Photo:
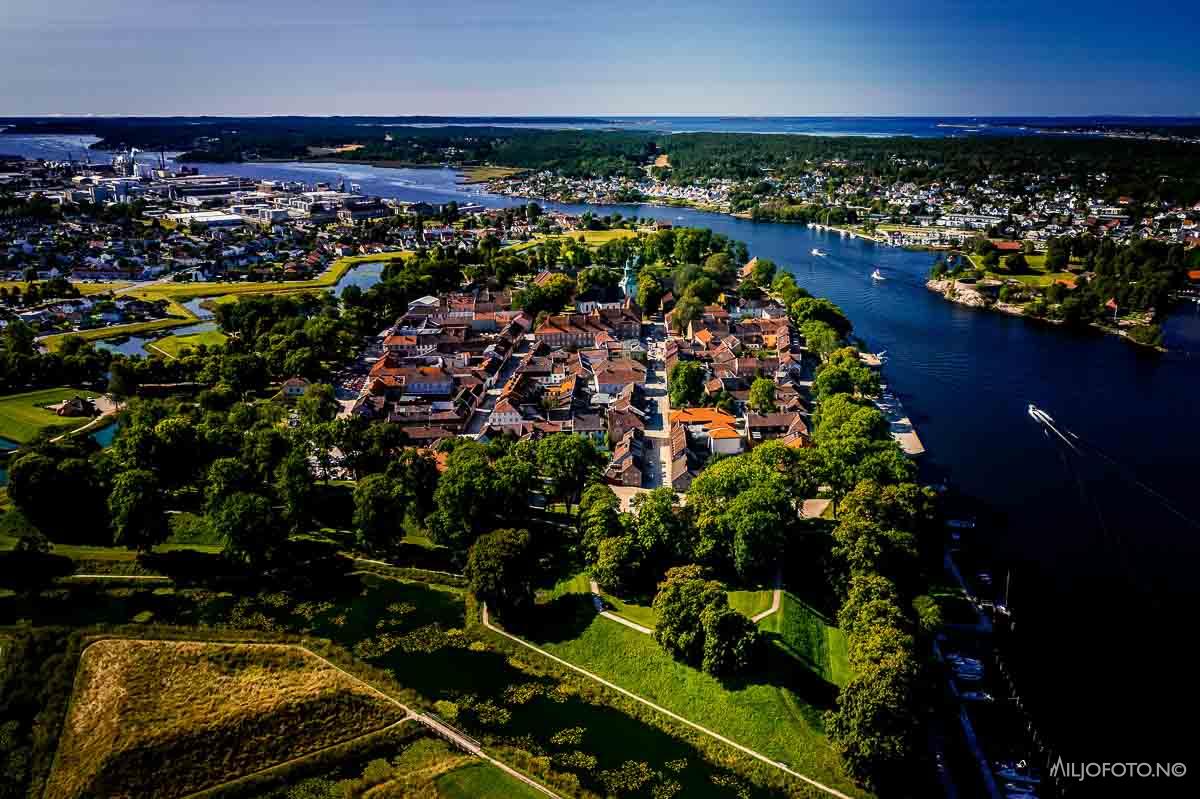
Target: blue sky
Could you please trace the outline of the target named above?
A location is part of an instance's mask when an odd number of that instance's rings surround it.
[[[1200,114],[1199,3],[1117,4],[1108,0],[968,3],[861,0],[857,2],[570,2],[463,0],[439,3],[279,0],[4,0],[0,22],[0,114],[427,114],[596,115],[641,114],[813,115]]]

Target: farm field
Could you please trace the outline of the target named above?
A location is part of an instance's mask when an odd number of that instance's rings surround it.
[[[67,429],[72,429],[85,425],[89,419],[81,417],[61,417],[43,407],[77,396],[86,397],[90,393],[83,389],[59,387],[0,397],[0,437],[19,443],[26,443],[36,437],[42,430],[53,427]]]
[[[380,729],[403,720],[405,712],[366,685],[299,647],[280,645],[109,639],[90,644],[81,655],[73,696],[46,792],[46,799],[72,799],[91,796],[182,796]]]

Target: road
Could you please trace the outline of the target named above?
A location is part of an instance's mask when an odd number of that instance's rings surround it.
[[[490,621],[487,605],[482,606],[482,621],[486,628],[557,663],[666,716],[704,734],[768,765],[801,780],[811,786],[839,799],[853,799],[849,795],[796,771],[785,764],[753,750],[635,694],[605,679],[583,669],[493,625]]]
[[[648,450],[644,470],[644,485],[651,489],[670,484],[669,400],[668,383],[662,354],[666,336],[665,323],[650,323],[651,330],[646,337],[648,342],[647,379],[644,388],[647,404],[647,422],[645,430],[645,441]],[[663,328],[661,334],[656,328]]]

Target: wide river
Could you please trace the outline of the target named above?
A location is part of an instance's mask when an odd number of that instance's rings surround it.
[[[1200,484],[1200,318],[1191,304],[1179,310],[1167,323],[1169,355],[1144,351],[1110,335],[1073,332],[948,303],[923,287],[933,257],[786,224],[756,223],[716,214],[646,205],[589,207],[542,204],[570,212],[620,213],[706,227],[746,242],[753,254],[769,257],[794,274],[801,286],[842,306],[871,350],[887,350],[886,380],[904,402],[928,451],[927,468],[995,507],[1000,519],[973,533],[998,583],[1011,571],[1011,602],[1017,630],[1009,658],[1027,706],[1034,710],[1047,739],[1066,757],[1088,761],[1187,760],[1193,750],[1189,736],[1176,737],[1171,719],[1188,719],[1194,707],[1192,662],[1183,644],[1200,598],[1196,567],[1200,546],[1200,512],[1190,499]],[[271,179],[358,183],[366,193],[409,200],[474,202],[497,207],[522,202],[459,186],[452,170],[306,164],[210,165],[203,171]],[[62,143],[23,137],[0,137],[0,151],[61,158]],[[1070,446],[1032,421],[1025,409],[1034,402],[1080,440]],[[868,277],[877,266],[888,279],[879,283]],[[818,246],[828,257],[809,254]]]

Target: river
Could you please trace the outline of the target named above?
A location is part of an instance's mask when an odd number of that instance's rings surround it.
[[[871,350],[887,350],[886,380],[903,400],[926,447],[926,468],[995,506],[1002,519],[973,533],[999,582],[1010,569],[1016,636],[1010,659],[1023,694],[1047,737],[1065,757],[1083,760],[1186,760],[1193,749],[1187,737],[1177,738],[1165,718],[1187,718],[1193,706],[1190,659],[1181,645],[1200,595],[1194,573],[1200,542],[1192,502],[1200,443],[1200,321],[1194,305],[1175,313],[1165,326],[1170,354],[1150,353],[1109,335],[1070,331],[949,303],[923,287],[933,257],[787,224],[757,223],[724,215],[645,205],[588,207],[543,203],[546,208],[648,217],[709,228],[746,242],[753,254],[771,258],[795,275],[800,285],[843,306]],[[453,170],[307,164],[204,165],[204,172],[274,179],[358,183],[366,193],[407,200],[476,202],[499,207],[523,202],[456,185]],[[1025,412],[1032,401],[1093,447],[1077,451],[1037,426]],[[874,283],[868,275],[877,266],[888,279]],[[10,137],[2,137],[0,151],[13,151]],[[825,258],[809,255],[815,246],[828,252]],[[1166,700],[1150,689],[1155,686],[1173,695]]]

